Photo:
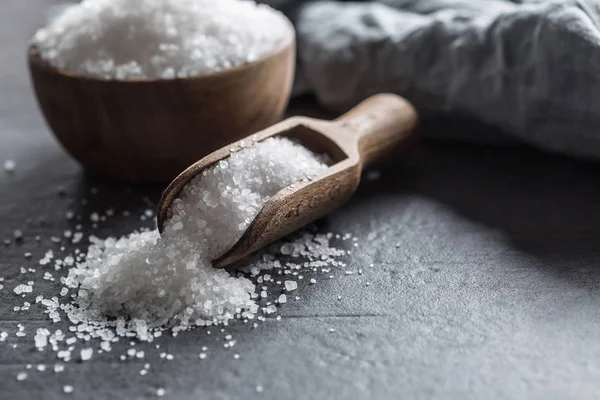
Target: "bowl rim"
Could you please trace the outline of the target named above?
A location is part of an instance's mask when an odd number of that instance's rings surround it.
[[[288,29],[288,35],[276,49],[264,54],[256,60],[240,64],[233,67],[186,77],[178,77],[169,79],[159,78],[144,78],[126,79],[106,78],[90,75],[82,75],[53,65],[48,61],[41,57],[37,44],[31,41],[28,47],[28,62],[30,66],[40,67],[55,73],[66,77],[90,82],[107,83],[132,84],[162,83],[181,82],[206,79],[212,79],[251,69],[261,64],[263,64],[284,54],[290,50],[295,51],[296,37],[296,32],[292,22],[283,14],[280,15]]]

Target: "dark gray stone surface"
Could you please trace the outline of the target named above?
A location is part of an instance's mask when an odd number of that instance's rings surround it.
[[[590,399],[600,398],[600,165],[551,156],[522,147],[486,147],[428,142],[376,181],[364,183],[352,202],[319,224],[321,230],[356,234],[361,240],[348,260],[350,270],[364,269],[364,275],[345,276],[341,270],[330,280],[318,275],[317,285],[299,285],[300,300],[281,307],[282,321],[269,320],[256,329],[240,323],[226,329],[238,340],[233,350],[222,349],[222,336],[199,330],[157,340],[162,350],[146,347],[145,361],[122,363],[117,358],[129,345],[124,343],[86,363],[71,362],[63,373],[29,371],[29,378],[21,383],[14,378],[28,363],[56,363],[54,352],[37,352],[33,346],[34,328],[50,325],[40,308],[32,306],[30,312],[13,312],[13,307],[23,301],[11,292],[22,279],[19,266],[32,267],[48,248],[59,248],[48,239],[74,225],[63,217],[68,208],[87,213],[112,207],[140,212],[154,204],[161,188],[132,189],[100,182],[88,177],[55,143],[36,109],[25,70],[24,54],[27,38],[42,21],[42,1],[4,0],[0,5],[0,162],[10,158],[17,162],[17,171],[10,176],[0,170],[0,240],[11,237],[14,229],[23,229],[26,237],[22,244],[0,245],[0,277],[5,277],[0,295],[0,331],[10,331],[10,340],[0,343],[0,399],[133,399],[154,397],[157,386],[168,389],[165,398],[182,399]],[[122,234],[146,224],[135,217],[110,221],[94,231],[85,221],[85,230],[99,235]],[[41,279],[37,268],[35,292],[50,295],[56,292],[56,285]],[[28,337],[15,340],[16,323],[24,323]],[[202,361],[197,357],[203,345],[209,346],[209,357]],[[173,362],[159,359],[159,350],[174,354]],[[153,364],[147,376],[138,375],[144,362]],[[67,396],[61,391],[64,384],[73,384],[75,392]],[[30,262],[23,255],[27,250],[35,255]],[[68,195],[61,197],[56,192],[62,186]],[[99,188],[97,196],[89,193],[92,186]],[[264,392],[256,393],[255,385],[263,385]],[[42,235],[42,243],[35,242],[34,235]],[[83,198],[90,200],[88,206],[80,206]]]

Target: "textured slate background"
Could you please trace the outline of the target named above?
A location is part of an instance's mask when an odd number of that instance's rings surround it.
[[[32,328],[49,324],[45,316],[33,305],[29,313],[13,313],[12,308],[23,301],[11,292],[20,277],[18,267],[33,265],[52,245],[48,239],[73,225],[63,218],[67,208],[88,212],[113,206],[140,212],[155,202],[161,188],[132,189],[93,181],[56,144],[37,111],[25,70],[24,50],[28,38],[43,20],[43,7],[52,1],[4,0],[0,5],[0,162],[10,157],[18,162],[15,175],[0,174],[0,239],[10,238],[14,229],[23,228],[26,236],[22,245],[0,245],[0,275],[6,278],[0,294],[0,330],[10,331],[12,344],[18,321],[26,321],[28,336],[17,348],[0,342],[0,399],[56,399],[61,398],[102,399],[155,397],[156,387],[166,387],[168,399],[479,399],[483,398],[562,399],[591,399],[600,397],[600,166],[549,155],[523,147],[485,147],[429,141],[376,182],[366,182],[348,205],[320,223],[322,229],[357,234],[361,244],[348,259],[350,269],[364,268],[365,274],[322,279],[315,286],[299,286],[300,300],[281,308],[282,321],[270,320],[253,330],[243,324],[227,328],[238,341],[233,350],[222,349],[222,336],[210,336],[200,330],[157,341],[176,358],[172,361],[159,360],[157,351],[147,351],[146,361],[122,363],[117,358],[128,346],[122,342],[111,352],[86,363],[69,363],[64,373],[30,371],[29,379],[20,383],[14,378],[26,363],[55,363],[54,353],[39,353],[32,347]],[[106,223],[97,230],[85,229],[98,235],[122,234],[148,223],[135,216]],[[53,286],[37,277],[36,292],[51,295]],[[439,122],[424,129],[460,129],[460,125]],[[201,362],[197,355],[203,345],[209,346],[209,357]],[[73,384],[75,393],[66,396],[61,392],[64,384]],[[153,364],[147,376],[138,375],[144,362]],[[305,102],[296,102],[295,111],[311,106]],[[22,257],[27,250],[35,254],[31,262]],[[68,192],[66,198],[56,195],[60,186]],[[40,245],[32,238],[38,234],[44,237]],[[100,190],[96,196],[89,193],[92,185]],[[90,201],[86,207],[79,204],[84,197]],[[258,383],[264,387],[264,393],[256,393]]]

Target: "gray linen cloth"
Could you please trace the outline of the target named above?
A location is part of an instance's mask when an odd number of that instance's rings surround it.
[[[296,93],[311,91],[325,107],[341,112],[368,96],[382,91],[398,93],[409,99],[426,115],[450,115],[469,118],[499,129],[514,138],[547,150],[588,158],[600,159],[600,22],[600,1],[588,0],[383,0],[367,2],[277,0],[263,0],[288,14],[296,26],[298,35],[299,72]],[[461,136],[457,130],[448,134]]]

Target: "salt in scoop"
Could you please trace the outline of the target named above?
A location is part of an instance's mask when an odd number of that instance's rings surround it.
[[[158,206],[157,218],[159,232],[162,232],[166,222],[170,217],[170,207],[186,185],[205,170],[244,146],[275,136],[283,136],[299,140],[302,145],[318,154],[327,154],[332,160],[331,166],[314,179],[296,183],[280,191],[268,200],[242,236],[232,248],[213,262],[214,267],[222,268],[297,230],[336,209],[348,200],[358,187],[362,170],[394,149],[407,146],[414,139],[417,122],[417,114],[413,106],[403,98],[392,94],[380,94],[369,98],[336,120],[328,121],[304,117],[292,117],[231,145],[209,154],[186,169],[172,181],[163,194]]]

